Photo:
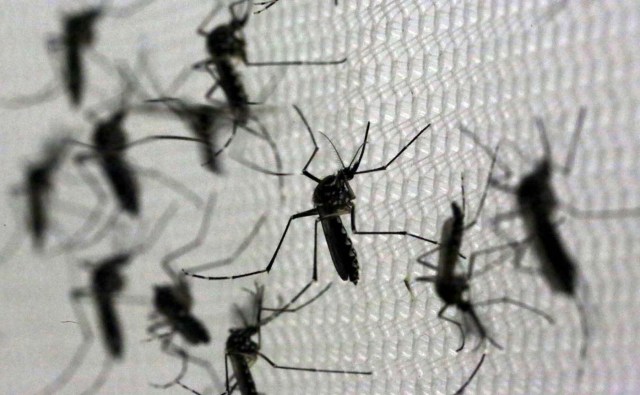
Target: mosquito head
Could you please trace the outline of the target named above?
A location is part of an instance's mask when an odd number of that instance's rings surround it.
[[[127,142],[127,137],[123,127],[124,120],[126,116],[124,109],[116,112],[104,121],[98,123],[95,129],[93,137],[93,142],[97,149],[105,151],[116,151],[126,146]]]
[[[516,195],[519,206],[523,209],[541,214],[545,213],[548,214],[553,210],[557,203],[551,184],[551,178],[553,170],[551,162],[543,158],[538,164],[533,171],[523,177],[517,186],[516,191]]]
[[[102,9],[99,7],[95,7],[84,11],[70,15],[64,20],[65,28],[65,38],[67,42],[79,45],[90,45],[94,40],[94,25],[96,21],[102,14]]]
[[[51,173],[52,167],[44,164],[45,163],[38,163],[38,164],[31,165],[27,171],[27,184],[30,190],[36,191],[37,190],[42,190],[50,188],[52,186],[51,181]]]
[[[110,262],[106,262],[99,265],[94,272],[92,281],[94,292],[99,295],[109,295],[120,291],[124,288],[125,282],[124,278],[119,272],[117,266],[110,265]]]
[[[452,215],[454,219],[454,220],[459,221],[463,219],[464,217],[464,213],[456,201],[455,203],[455,201],[451,203]]]
[[[242,25],[236,26],[233,21],[230,24],[222,25],[216,28],[208,35],[206,40],[207,50],[214,60],[219,59],[234,58],[238,58],[245,62],[247,61],[246,48],[246,42],[242,34],[241,29]]]

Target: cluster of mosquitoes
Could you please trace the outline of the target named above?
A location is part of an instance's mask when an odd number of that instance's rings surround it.
[[[574,300],[580,318],[582,339],[578,372],[581,376],[590,332],[586,307],[586,284],[558,229],[564,219],[556,215],[559,209],[574,217],[603,218],[637,215],[637,209],[584,211],[560,202],[551,183],[554,172],[569,175],[588,110],[578,107],[569,151],[563,164],[554,163],[543,119],[533,117],[545,152],[529,172],[515,181],[511,169],[498,158],[503,140],[493,145],[484,141],[462,124],[459,128],[489,160],[488,173],[475,214],[469,216],[463,180],[461,176],[461,203],[451,202],[451,216],[443,223],[439,240],[402,230],[364,231],[356,227],[356,195],[349,182],[357,176],[385,171],[432,126],[427,124],[384,164],[366,169],[361,168],[371,124],[367,122],[363,140],[349,162],[330,175],[317,176],[308,170],[319,149],[314,133],[301,108],[293,106],[309,136],[313,149],[300,174],[316,183],[310,209],[290,215],[271,258],[262,270],[214,276],[201,273],[231,262],[250,245],[266,218],[263,214],[233,254],[225,260],[178,269],[174,266],[184,255],[202,246],[211,224],[214,195],[205,202],[181,182],[154,170],[135,165],[127,159],[128,148],[161,140],[182,141],[200,151],[203,171],[220,174],[220,157],[240,130],[266,142],[274,153],[275,170],[245,160],[244,165],[269,177],[282,178],[300,173],[284,173],[276,144],[252,108],[264,103],[249,100],[239,67],[283,66],[340,67],[349,59],[325,60],[250,61],[243,31],[252,16],[268,10],[280,1],[237,0],[228,5],[229,20],[211,27],[214,17],[226,8],[217,2],[195,31],[205,40],[206,58],[187,66],[187,72],[205,72],[212,77],[211,85],[202,87],[203,102],[168,95],[146,67],[144,72],[156,92],[146,93],[137,82],[132,68],[110,62],[93,49],[96,27],[106,18],[125,18],[144,9],[152,0],[138,0],[125,7],[104,2],[62,17],[62,33],[48,41],[48,49],[60,57],[60,76],[54,85],[34,94],[2,100],[3,107],[19,108],[41,103],[65,93],[72,108],[79,111],[86,103],[86,61],[98,62],[120,76],[122,92],[104,116],[94,109],[84,109],[83,113],[94,126],[90,143],[66,137],[47,142],[41,158],[28,164],[22,184],[13,191],[26,199],[26,224],[34,249],[44,253],[53,222],[51,206],[58,171],[68,158],[98,199],[97,207],[62,248],[75,250],[91,245],[105,235],[113,221],[97,229],[95,218],[103,217],[102,203],[111,198],[117,205],[110,218],[124,214],[136,219],[141,213],[139,178],[154,178],[204,211],[194,239],[163,257],[161,264],[169,282],[153,286],[153,313],[147,332],[166,355],[182,360],[181,370],[168,382],[150,384],[158,388],[203,393],[184,380],[189,366],[195,364],[206,371],[222,394],[259,394],[259,385],[252,376],[253,364],[259,359],[273,368],[330,375],[374,375],[370,370],[283,365],[261,352],[260,331],[284,313],[298,312],[328,293],[331,283],[303,302],[302,296],[317,282],[318,225],[322,230],[336,271],[343,281],[358,284],[360,277],[359,261],[350,237],[357,235],[393,235],[413,238],[434,246],[416,259],[430,274],[404,278],[409,297],[414,299],[413,288],[431,283],[442,305],[436,316],[459,330],[460,340],[456,353],[464,349],[468,333],[478,338],[474,351],[484,346],[504,349],[475,311],[478,307],[506,303],[525,310],[552,325],[555,320],[544,311],[508,296],[479,301],[471,298],[470,287],[474,277],[474,262],[481,256],[504,250],[512,253],[515,270],[526,270],[540,276],[555,294]],[[237,309],[244,325],[230,329],[225,348],[225,380],[222,384],[209,361],[190,354],[188,348],[211,343],[210,330],[192,311],[194,300],[188,280],[224,281],[271,273],[292,221],[307,217],[315,217],[312,279],[287,302],[275,307],[263,306],[264,286],[259,284],[251,291],[253,308],[250,314]],[[177,208],[170,204],[141,244],[84,264],[89,273],[89,284],[70,291],[70,300],[84,339],[55,380],[45,384],[38,393],[51,394],[61,391],[80,369],[95,336],[82,304],[90,300],[97,316],[97,335],[104,344],[107,362],[85,393],[97,392],[105,382],[113,362],[124,358],[124,341],[117,303],[126,286],[125,272],[131,261],[157,240]],[[477,225],[490,190],[515,197],[515,210],[499,214],[489,222],[505,242],[466,254],[462,250],[464,234]],[[130,142],[125,124],[128,115],[138,107],[165,111],[181,120],[192,136],[152,135]],[[520,218],[527,236],[515,241],[498,226],[502,221]],[[482,367],[487,352],[480,354],[477,362],[455,394],[462,394]],[[217,144],[221,118],[233,126],[224,144]],[[522,267],[521,260],[528,248],[539,264],[537,268]],[[340,218],[350,216],[350,233]],[[8,245],[15,248],[22,236],[16,236]],[[101,177],[90,171],[89,166],[99,169]],[[132,104],[134,95],[142,98]],[[481,269],[484,273],[496,264]],[[455,308],[457,315],[446,313]]]

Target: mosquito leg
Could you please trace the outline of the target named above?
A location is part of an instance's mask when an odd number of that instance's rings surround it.
[[[361,375],[371,375],[374,373],[371,371],[359,371],[341,370],[319,369],[315,368],[299,367],[286,366],[277,364],[262,353],[258,352],[258,355],[262,358],[273,367],[277,369],[291,370],[300,371],[314,372],[323,373],[348,374]]]
[[[220,1],[207,15],[199,25],[196,31],[197,33],[198,34],[204,37],[207,37],[209,33],[205,30],[207,26],[224,5]],[[228,392],[228,387],[227,390]]]
[[[193,191],[176,179],[165,174],[155,169],[143,167],[139,165],[132,165],[137,173],[145,177],[151,178],[171,189],[191,201],[195,208],[200,208],[203,204],[202,199]]]
[[[427,256],[432,254],[440,249],[440,247],[437,247],[433,249],[429,251],[428,251],[417,258],[417,263],[435,271],[439,270],[438,269],[436,265],[432,263],[431,263],[425,259]]]
[[[76,373],[78,369],[82,364],[94,340],[94,336],[83,308],[81,305],[81,299],[89,296],[88,291],[83,289],[75,289],[70,294],[70,299],[76,320],[80,327],[82,338],[81,343],[76,350],[71,360],[54,381],[46,385],[39,393],[44,394],[49,394],[54,393],[62,389]]]
[[[507,297],[503,297],[499,298],[491,299],[485,301],[474,303],[474,306],[484,306],[496,304],[509,304],[520,307],[533,313],[543,318],[551,324],[554,324],[554,319],[549,315],[541,310],[517,300]]]
[[[494,170],[500,145],[499,142],[493,153],[492,160],[487,178],[486,184],[481,196],[479,205],[475,215],[471,221],[465,225],[463,229],[465,230],[469,229],[474,226],[477,222],[484,205],[488,193],[488,189],[491,182],[493,171]],[[463,188],[463,208],[464,206],[464,190]],[[463,212],[464,214],[464,207]]]
[[[80,395],[88,395],[95,394],[103,387],[106,382],[111,371],[113,366],[113,360],[107,357],[103,363],[102,368],[98,375],[94,381],[90,386],[90,387],[83,391]]]
[[[357,230],[356,223],[356,208],[354,204],[351,211],[351,228],[354,234],[367,235],[395,235],[408,236],[424,241],[434,244],[439,244],[437,241],[425,238],[419,235],[405,231],[361,231]]]
[[[187,272],[191,274],[227,265],[234,261],[250,246],[253,240],[264,223],[266,219],[266,215],[264,213],[255,224],[252,230],[238,246],[231,256],[226,258],[183,269],[183,272]],[[206,233],[201,233],[195,241],[185,247],[188,252],[200,245],[205,240]],[[181,251],[179,250],[180,255],[185,252],[185,248]]]
[[[96,178],[79,162],[76,161],[76,168],[79,173],[82,180],[90,189],[96,197],[96,203],[84,222],[71,237],[61,244],[61,250],[75,249],[79,246],[84,247],[90,246],[102,240],[103,232],[95,232],[94,236],[98,235],[99,237],[89,237],[84,240],[80,237],[90,233],[91,229],[99,222],[102,210],[106,205],[107,199],[107,195]],[[111,220],[107,221],[108,224],[112,224],[113,216]],[[90,241],[94,243],[86,243]]]
[[[428,125],[418,132],[396,155],[384,165],[376,168],[365,170],[355,171],[354,175],[359,174],[363,174],[381,171],[384,171],[399,157],[432,125],[428,123]],[[363,144],[363,148],[362,152],[364,154],[364,146],[366,143],[366,133],[365,136],[365,143]],[[358,165],[360,161],[357,161]],[[357,168],[359,166],[354,166]],[[361,155],[361,159],[362,158],[362,154]],[[368,133],[368,127],[367,130]]]
[[[181,369],[176,377],[172,380],[164,384],[149,383],[149,385],[155,388],[162,389],[167,389],[173,386],[184,377],[186,373],[187,373],[190,355],[183,349],[173,345],[168,340],[164,342],[162,347],[162,351],[166,354],[180,359],[182,363],[181,365]]]
[[[164,256],[161,262],[162,267],[169,277],[177,281],[178,280],[178,276],[174,269],[172,268],[171,263],[177,259],[198,248],[204,241],[210,227],[211,215],[215,202],[214,195],[212,194],[208,198],[204,212],[204,213],[200,227],[194,239]],[[190,271],[194,271],[195,269],[191,267]]]
[[[461,343],[459,347],[456,351],[457,352],[461,351],[464,348],[465,344],[465,332],[461,323],[451,318],[444,316],[444,312],[452,305],[446,304],[439,311],[437,315],[437,317],[452,324],[453,324],[459,329],[461,337]]]
[[[483,354],[479,362],[471,374],[462,386],[456,391],[454,395],[459,395],[463,394],[466,388],[473,379],[477,373],[484,362],[486,355],[487,354]]]
[[[320,182],[319,178],[309,172],[308,169],[319,149],[317,142],[315,138],[312,130],[306,118],[302,112],[300,108],[295,105],[293,105],[294,108],[299,115],[305,126],[311,138],[312,142],[314,146],[314,150],[307,161],[302,170],[302,174],[316,182]]]
[[[293,308],[289,307],[299,298],[306,292],[312,283],[311,281],[293,298],[289,302],[283,306],[279,308],[262,308],[263,311],[272,311],[277,312],[263,321],[270,322],[274,318],[281,313],[286,312],[296,312],[302,309],[312,303],[318,299],[329,290],[333,283],[330,283],[317,294],[313,297],[307,301]]]

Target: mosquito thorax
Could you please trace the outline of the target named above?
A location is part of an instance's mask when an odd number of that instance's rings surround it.
[[[116,151],[121,149],[127,145],[127,138],[123,128],[123,122],[126,114],[122,111],[119,111],[105,121],[99,123],[96,128],[93,138],[94,145],[100,150],[111,151]]]
[[[242,59],[246,59],[246,43],[244,39],[238,35],[239,29],[231,24],[223,25],[216,28],[209,33],[206,39],[206,46],[208,51],[214,59],[219,58],[237,57]]]
[[[467,280],[463,277],[459,276],[454,276],[454,277],[445,281],[440,281],[436,282],[436,291],[438,295],[445,303],[458,305],[463,301],[462,297],[464,292],[468,289],[468,284]]]
[[[534,170],[522,178],[516,189],[517,202],[524,212],[535,212],[541,215],[545,214],[546,216],[550,215],[553,210],[557,205],[557,200],[550,184],[551,172],[551,166],[546,160],[539,163]]]
[[[326,177],[321,180],[316,187],[313,194],[313,202],[315,206],[321,206],[338,208],[343,207],[348,207],[351,205],[351,201],[355,199],[355,195],[349,184],[347,176],[341,171],[337,173]]]
[[[101,16],[102,12],[101,8],[93,8],[83,12],[69,16],[65,21],[65,35],[68,41],[81,45],[90,45],[94,40],[94,32],[93,27],[97,18]]]
[[[236,329],[231,329],[230,332],[231,333],[227,340],[226,345],[227,351],[231,351],[235,353],[240,353],[253,354],[257,353],[259,349],[258,344],[251,339],[251,336],[257,333],[257,328],[253,327],[246,327],[248,328]]]

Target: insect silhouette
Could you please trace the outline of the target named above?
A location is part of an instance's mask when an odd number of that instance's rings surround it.
[[[236,306],[236,310],[243,322],[243,327],[230,329],[230,334],[226,341],[225,354],[226,394],[230,395],[237,389],[242,395],[257,394],[258,390],[250,369],[255,361],[260,358],[276,369],[336,374],[367,375],[372,375],[372,371],[362,371],[340,370],[287,366],[278,364],[261,352],[261,331],[263,327],[273,321],[285,311],[293,311],[289,308],[301,295],[296,296],[279,309],[268,309],[276,312],[263,319],[261,314],[267,309],[263,307],[264,287],[256,284],[256,290],[253,294],[254,298],[253,303],[256,315],[252,322],[246,318],[242,310]],[[329,290],[331,283],[316,295],[306,302],[293,310],[297,311],[317,300]],[[229,376],[229,361],[233,372],[233,379]],[[257,342],[253,340],[254,335],[259,337]],[[196,392],[187,386],[189,391]]]
[[[279,61],[257,62],[249,60],[246,51],[246,43],[241,34],[248,21],[253,4],[253,0],[239,0],[230,4],[228,9],[231,16],[231,22],[219,25],[209,31],[205,30],[221,6],[214,7],[201,23],[196,32],[206,40],[206,47],[209,57],[194,64],[192,69],[208,72],[215,82],[205,94],[207,100],[215,102],[212,96],[217,89],[221,89],[226,99],[226,104],[233,119],[233,128],[230,140],[235,136],[239,127],[254,136],[265,140],[275,152],[278,171],[281,171],[281,164],[275,143],[267,130],[252,113],[249,106],[260,102],[250,102],[240,75],[232,60],[237,59],[247,66],[286,66],[319,65],[336,65],[346,62],[346,58],[330,61]],[[237,15],[235,9],[246,2],[246,9],[243,15]],[[250,120],[259,126],[258,130],[248,125]],[[227,145],[232,141],[228,141]]]
[[[256,5],[263,6],[263,8],[255,12],[254,13],[254,14],[258,14],[263,12],[270,8],[280,1],[281,0],[268,0],[264,1],[260,1],[255,3]],[[338,4],[338,0],[334,0],[334,5],[337,6]]]
[[[46,233],[50,226],[50,198],[55,186],[55,177],[60,167],[66,156],[68,147],[64,139],[51,140],[45,147],[43,156],[40,160],[31,163],[27,166],[26,171],[24,185],[14,188],[13,194],[24,194],[28,203],[27,218],[27,228],[31,236],[33,247],[37,250],[42,250],[44,246]]]
[[[421,130],[390,160],[384,165],[372,169],[358,170],[365,150],[369,131],[370,123],[367,123],[363,144],[359,148],[348,166],[342,164],[342,168],[334,174],[327,176],[322,179],[312,174],[307,170],[319,149],[312,130],[308,122],[299,108],[294,106],[302,120],[310,136],[314,146],[314,150],[302,170],[302,174],[317,183],[313,195],[314,208],[292,215],[289,219],[274,253],[266,268],[261,270],[230,276],[206,276],[195,274],[183,269],[184,273],[193,277],[209,280],[221,280],[241,278],[270,272],[290,226],[291,222],[296,219],[313,216],[317,217],[315,225],[313,276],[311,281],[303,288],[302,293],[317,280],[317,235],[318,223],[322,224],[324,233],[335,268],[342,280],[357,284],[359,277],[359,268],[356,251],[340,218],[341,215],[351,214],[351,229],[354,234],[369,235],[399,235],[412,237],[435,244],[438,242],[406,231],[365,231],[357,230],[356,217],[355,195],[349,183],[356,175],[371,173],[386,170],[412,144],[429,128],[430,124]]]
[[[586,115],[586,108],[582,107],[579,112],[574,130],[570,142],[570,148],[564,163],[560,165],[554,163],[550,144],[542,118],[535,118],[535,122],[544,150],[544,154],[531,171],[525,175],[513,186],[507,182],[512,173],[506,165],[499,163],[505,174],[503,179],[491,178],[491,185],[499,190],[516,196],[517,210],[498,215],[494,220],[494,224],[519,216],[522,220],[527,235],[523,240],[510,242],[505,247],[518,251],[517,267],[519,267],[526,247],[531,246],[540,266],[539,273],[552,291],[573,299],[576,304],[580,318],[583,338],[580,355],[582,361],[586,358],[590,331],[587,319],[584,299],[587,297],[587,284],[561,238],[557,228],[559,220],[553,218],[558,209],[576,218],[616,218],[638,215],[638,208],[610,210],[585,210],[579,209],[559,200],[551,183],[551,178],[555,170],[566,176],[572,171],[576,152]],[[478,146],[487,152],[487,147],[470,131],[461,125],[461,131],[470,136]],[[579,368],[579,377],[582,373],[582,367]]]
[[[125,128],[125,122],[129,114],[130,107],[127,103],[127,98],[134,88],[131,79],[126,76],[126,71],[120,70],[125,84],[119,106],[102,119],[92,109],[86,112],[89,119],[94,125],[92,136],[92,142],[89,144],[74,140],[70,140],[75,144],[89,149],[93,152],[77,154],[75,158],[76,162],[81,165],[90,160],[96,160],[106,179],[114,197],[123,211],[133,216],[137,216],[140,212],[140,189],[138,175],[154,179],[182,195],[199,208],[202,203],[200,197],[180,182],[158,171],[130,163],[126,155],[126,151],[134,146],[160,139],[172,140],[201,141],[197,139],[177,136],[148,136],[129,143],[128,134]],[[89,183],[98,196],[102,195],[99,191],[99,187],[93,183]]]
[[[165,256],[162,261],[163,269],[171,279],[171,284],[159,285],[154,287],[154,304],[156,312],[154,315],[157,320],[148,329],[149,333],[162,340],[162,350],[169,355],[181,358],[183,362],[182,370],[175,379],[165,384],[153,386],[160,388],[168,388],[179,383],[187,371],[187,363],[192,362],[206,369],[217,386],[222,384],[209,362],[189,355],[187,351],[172,343],[173,336],[177,334],[181,336],[187,344],[195,346],[209,343],[210,339],[209,332],[202,322],[192,314],[193,300],[190,285],[184,275],[175,271],[171,263],[200,246],[209,230],[214,203],[213,194],[208,200],[200,227],[197,234],[192,240]],[[252,231],[239,246],[231,256],[226,258],[192,268],[195,271],[202,270],[227,264],[233,261],[249,246],[267,217],[263,216],[257,222]],[[169,327],[169,332],[160,333],[161,328]]]
[[[463,394],[466,388],[471,382],[476,375],[479,370],[484,362],[486,355],[487,354],[483,354],[480,360],[476,366],[471,374],[463,384],[454,394],[455,395],[459,395]]]
[[[94,340],[94,334],[88,319],[81,304],[83,300],[91,299],[96,310],[100,336],[104,344],[107,355],[101,371],[86,393],[96,392],[104,385],[112,366],[113,361],[121,360],[124,355],[124,338],[118,312],[115,307],[116,301],[125,301],[122,293],[126,282],[122,272],[135,256],[142,253],[154,243],[161,235],[167,223],[176,212],[176,206],[172,204],[162,215],[144,242],[130,249],[113,254],[96,262],[85,262],[83,266],[90,270],[90,285],[86,287],[75,288],[70,293],[70,299],[77,322],[81,328],[82,342],[76,350],[71,360],[58,377],[39,392],[45,394],[52,394],[62,389],[75,374],[83,362]],[[140,301],[132,299],[132,304]]]
[[[487,181],[480,200],[477,211],[472,220],[465,224],[466,208],[466,202],[464,184],[464,177],[462,177],[462,208],[455,202],[451,202],[452,216],[444,222],[441,233],[440,246],[424,254],[417,259],[418,263],[436,272],[434,275],[416,277],[413,281],[418,282],[429,282],[434,284],[436,292],[444,304],[438,313],[438,318],[453,324],[458,328],[461,334],[461,343],[457,351],[461,351],[465,345],[465,333],[463,324],[452,318],[445,316],[445,311],[453,305],[463,313],[465,318],[470,318],[480,337],[479,347],[485,339],[501,350],[502,346],[491,337],[475,311],[475,307],[503,303],[514,305],[525,309],[539,315],[553,324],[553,319],[545,313],[520,301],[505,297],[472,303],[467,295],[469,291],[469,282],[473,276],[474,263],[478,256],[494,251],[496,247],[489,248],[475,252],[470,255],[468,268],[465,274],[456,273],[464,234],[468,230],[477,224],[478,220],[486,199],[490,180],[496,160],[499,146],[494,151]],[[435,251],[439,252],[437,266],[425,259]],[[405,284],[412,295],[411,278],[405,278]]]
[[[215,82],[205,96],[209,99],[217,88],[221,88],[234,115],[236,122],[241,125],[246,125],[249,118],[249,100],[239,74],[232,63],[232,59],[237,59],[247,66],[336,65],[346,62],[346,58],[330,61],[278,61],[256,62],[248,60],[246,49],[246,43],[241,34],[248,21],[253,4],[253,0],[239,0],[230,4],[229,9],[232,18],[230,22],[216,27],[207,32],[206,27],[218,11],[220,7],[214,7],[210,13],[202,22],[196,32],[206,39],[206,49],[210,57],[202,61],[195,63],[192,67],[197,70],[203,69],[211,75]],[[243,3],[247,3],[246,10],[243,16],[236,15],[235,8]]]
[[[44,147],[42,156],[39,160],[29,163],[26,167],[23,184],[12,188],[11,194],[24,196],[27,208],[25,212],[26,216],[26,228],[31,237],[33,249],[41,253],[45,247],[47,236],[52,228],[59,228],[53,217],[53,212],[62,210],[75,216],[85,218],[86,214],[85,207],[71,202],[65,201],[54,195],[56,189],[58,174],[69,150],[68,142],[66,137],[58,137],[47,142]],[[16,217],[16,229],[2,250],[2,263],[8,261],[19,249],[22,245],[24,238],[20,224],[23,220]],[[47,254],[60,249],[65,249],[69,246],[80,244],[81,230],[87,226],[89,216],[84,220],[84,224],[72,236],[56,245],[47,247]],[[14,210],[15,213],[23,210]]]
[[[98,65],[105,67],[108,63],[104,57],[96,52],[87,51],[94,45],[96,37],[95,30],[95,25],[102,17],[107,16],[117,18],[122,18],[130,16],[154,0],[140,0],[123,7],[113,7],[108,4],[113,0],[102,0],[100,4],[96,6],[88,7],[83,10],[62,16],[62,32],[59,36],[48,38],[48,51],[57,53],[62,52],[62,67],[61,71],[64,89],[66,90],[72,105],[76,107],[82,103],[85,91],[85,55],[89,54],[94,57]],[[18,108],[38,104],[57,97],[60,85],[56,80],[34,94],[3,100],[3,106]]]

